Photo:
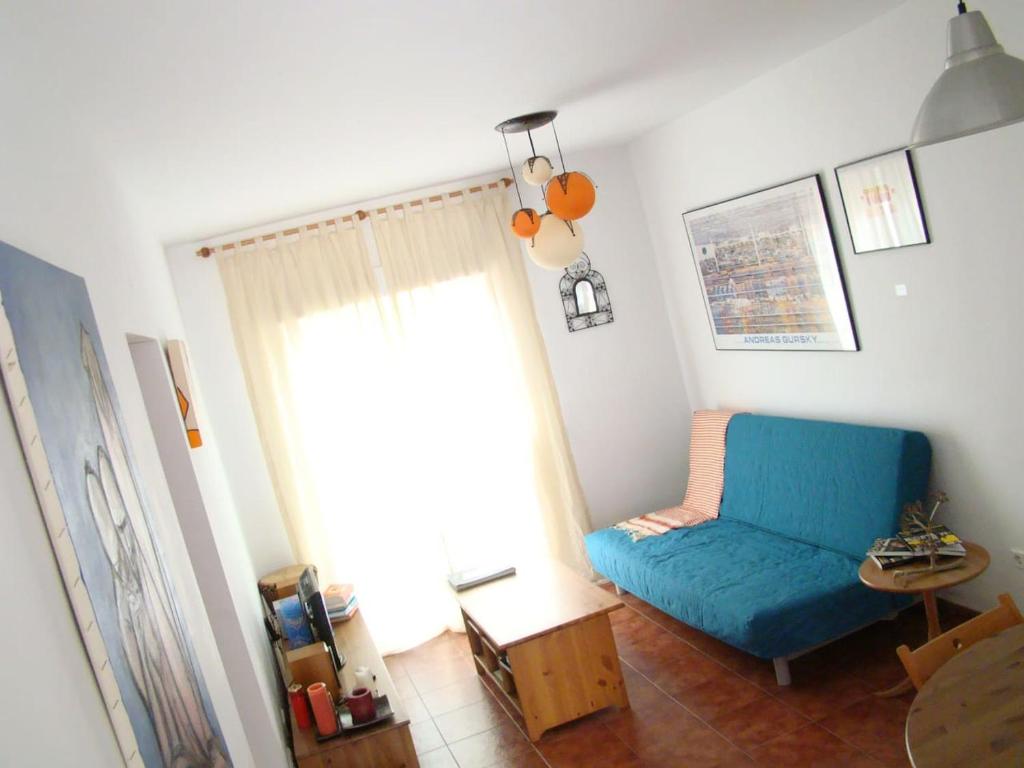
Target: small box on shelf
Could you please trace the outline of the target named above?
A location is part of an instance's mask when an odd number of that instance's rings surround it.
[[[318,682],[323,682],[335,703],[339,700],[340,692],[340,687],[332,656],[326,644],[322,642],[318,642],[296,649],[287,651],[285,656],[293,681],[306,687]]]

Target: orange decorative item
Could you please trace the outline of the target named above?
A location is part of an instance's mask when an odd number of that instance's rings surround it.
[[[596,198],[596,191],[592,182],[585,174],[575,171],[557,175],[551,179],[546,188],[546,200],[549,210],[559,218],[568,221],[573,221],[584,217],[593,208]]]
[[[580,258],[583,246],[583,233],[576,221],[590,213],[596,199],[596,188],[584,173],[567,171],[554,122],[558,111],[547,110],[517,116],[503,121],[494,127],[501,134],[520,207],[513,215],[511,223],[514,234],[527,241],[527,253],[535,263],[545,269],[561,270]],[[533,186],[540,186],[547,182],[543,192],[548,211],[541,215],[524,204],[508,141],[508,133],[517,134],[525,133],[529,142],[531,155],[522,167],[522,179]],[[532,131],[550,125],[562,174],[552,177],[553,165],[548,158],[538,153]]]
[[[512,221],[512,231],[519,237],[525,239],[531,238],[536,234],[540,227],[541,219],[536,210],[529,208],[523,208],[518,210],[513,214]]]
[[[338,731],[338,721],[331,696],[324,683],[318,682],[308,686],[307,691],[310,703],[312,708],[317,730],[320,736],[330,736]]]

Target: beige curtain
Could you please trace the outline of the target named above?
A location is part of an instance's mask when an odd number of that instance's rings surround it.
[[[572,460],[518,242],[507,230],[511,212],[504,191],[489,190],[431,204],[393,209],[359,228],[337,225],[218,257],[236,341],[270,471],[297,559],[316,563],[326,579],[352,581],[378,643],[386,650],[403,650],[461,622],[445,578],[449,570],[550,555],[587,573],[581,533],[589,528],[587,512]]]

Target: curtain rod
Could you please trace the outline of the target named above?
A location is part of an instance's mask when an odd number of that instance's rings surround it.
[[[445,197],[456,198],[463,196],[464,192],[460,190],[436,195],[423,199],[412,200],[376,209],[369,212],[361,209],[351,214],[305,225],[291,228],[278,232],[247,238],[237,242],[238,246],[254,245],[258,241],[272,241],[282,236],[289,236],[299,234],[304,230],[309,231],[315,231],[322,225],[327,225],[366,219],[373,213],[383,214],[392,209],[402,209],[426,203],[442,201]],[[468,188],[465,192],[474,193],[503,186],[507,189],[513,182],[512,178],[504,177],[497,181]],[[196,251],[197,256],[208,259],[214,252],[231,250],[237,247],[235,242],[228,243],[211,247],[205,246]]]

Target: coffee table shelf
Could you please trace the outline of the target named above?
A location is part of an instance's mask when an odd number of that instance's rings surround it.
[[[463,614],[464,621],[468,638],[477,668],[478,674],[493,681],[497,689],[503,696],[521,715],[522,707],[518,697],[515,692],[515,678],[510,665],[502,662],[499,651],[495,648],[489,639]]]

